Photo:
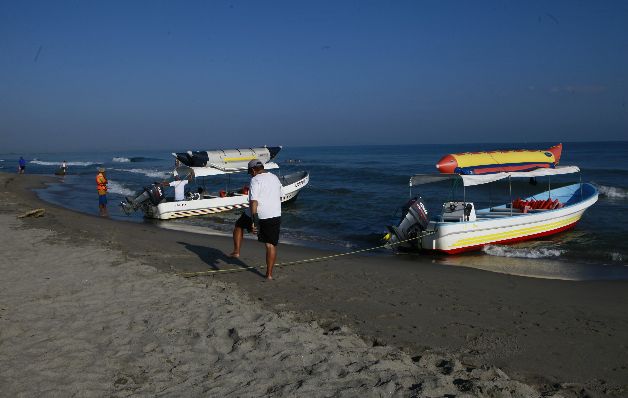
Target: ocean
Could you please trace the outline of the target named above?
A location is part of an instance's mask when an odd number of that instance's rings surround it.
[[[436,173],[435,163],[445,154],[472,151],[521,148],[545,150],[557,142],[544,143],[496,144],[347,146],[325,147],[283,147],[276,160],[280,167],[275,174],[286,174],[301,170],[310,171],[310,184],[300,194],[297,200],[282,207],[282,242],[344,252],[380,246],[388,224],[397,225],[401,212],[400,208],[412,195],[421,194],[432,214],[437,214],[444,200],[461,199],[462,191],[452,191],[450,185],[415,187],[411,193],[408,184],[410,176],[419,173]],[[602,279],[628,279],[628,142],[564,142],[561,165],[578,165],[583,172],[551,180],[552,186],[581,181],[595,184],[600,192],[599,201],[588,210],[574,230],[538,240],[510,245],[490,245],[481,252],[451,256],[431,254],[394,254],[385,249],[374,250],[371,254],[381,256],[404,255],[411,261],[419,256],[444,265],[472,267],[498,272],[535,277],[579,280]],[[0,171],[15,172],[19,155],[27,160],[26,173],[52,175],[63,160],[67,161],[69,174],[59,178],[60,183],[38,191],[38,195],[46,201],[81,212],[98,215],[98,203],[95,182],[96,169],[100,166],[106,167],[109,181],[109,216],[120,221],[155,224],[159,227],[230,235],[234,222],[242,211],[165,221],[143,219],[141,212],[127,217],[117,204],[153,182],[168,179],[174,166],[174,159],[170,151],[154,151],[0,154]],[[473,187],[467,188],[466,199],[472,201],[477,194],[476,208],[485,203],[498,204],[509,201],[508,186],[498,185],[489,189],[483,186],[474,193]],[[247,183],[248,176],[242,175],[206,177],[204,183],[209,192],[240,187]],[[526,184],[512,188],[522,195]],[[210,148],[185,148],[179,151],[214,149]],[[535,188],[539,192],[545,182],[540,180]]]

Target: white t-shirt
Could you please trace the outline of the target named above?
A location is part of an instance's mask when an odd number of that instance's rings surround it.
[[[254,200],[258,201],[257,214],[260,219],[267,219],[281,216],[281,191],[282,185],[278,178],[273,173],[265,172],[255,176],[251,180],[249,195],[249,201]],[[248,214],[250,215],[250,210],[248,210]]]
[[[176,181],[177,180],[170,182],[169,185],[170,186],[175,188],[175,201],[180,201],[184,200],[184,194],[185,186],[188,182],[188,180],[182,180]]]

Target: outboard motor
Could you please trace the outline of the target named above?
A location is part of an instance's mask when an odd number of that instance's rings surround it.
[[[125,202],[121,202],[120,205],[124,211],[127,215],[134,211],[136,211],[149,202],[155,206],[161,202],[165,196],[163,188],[160,183],[153,183],[152,185],[144,187],[142,191],[133,198],[127,197]]]
[[[429,223],[428,211],[421,197],[417,196],[409,201],[403,208],[402,219],[398,226],[388,226],[389,232],[385,238],[390,248],[401,247],[409,248],[416,247],[416,242],[410,239],[418,237],[422,232],[426,230]]]

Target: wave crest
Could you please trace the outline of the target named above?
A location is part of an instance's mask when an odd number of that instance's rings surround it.
[[[162,171],[146,169],[117,169],[115,170],[133,173],[146,175],[148,177],[155,178],[159,178],[163,179],[167,178],[171,176],[171,172]]]
[[[612,252],[611,254],[610,252],[610,256],[612,260],[612,261],[621,262],[623,261],[623,257],[625,257],[620,253],[616,252]]]
[[[121,163],[127,163],[132,161],[128,158],[124,157],[115,157],[111,160],[114,162]]]
[[[608,186],[601,185],[597,185],[597,188],[601,195],[613,199],[628,199],[628,190],[623,188]]]
[[[135,191],[132,190],[126,187],[122,184],[115,181],[109,180],[108,181],[108,192],[121,195],[124,196],[131,196],[135,194]]]
[[[28,163],[49,166],[55,166],[60,167],[62,162],[60,161],[51,162],[49,161],[33,160]],[[65,163],[69,166],[87,166],[99,164],[100,163],[92,162],[73,161],[71,162],[67,162]]]
[[[530,258],[536,259],[543,258],[559,257],[564,251],[557,249],[539,247],[541,248],[517,248],[508,246],[494,245],[488,245],[483,248],[484,253],[494,256],[503,257]]]

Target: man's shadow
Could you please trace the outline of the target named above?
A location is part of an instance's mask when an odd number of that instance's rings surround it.
[[[226,255],[221,251],[210,247],[194,245],[184,242],[179,242],[178,243],[185,246],[186,249],[194,253],[204,262],[213,269],[216,270],[226,269],[225,266],[230,266],[245,268],[251,267],[238,258],[231,257]],[[266,277],[256,268],[248,268],[247,271],[254,273],[261,277]]]

